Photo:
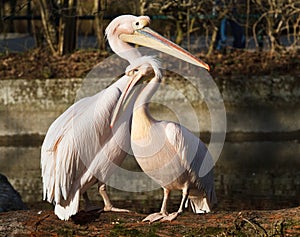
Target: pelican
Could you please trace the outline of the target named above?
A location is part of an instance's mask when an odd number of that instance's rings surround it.
[[[130,144],[129,124],[130,118],[125,116],[119,120],[124,122],[112,132],[110,126],[111,116],[121,94],[130,78],[127,74],[107,88],[92,96],[81,99],[70,107],[51,124],[46,134],[41,150],[41,163],[43,186],[43,199],[55,204],[54,212],[61,220],[67,220],[73,215],[77,213],[79,209],[80,193],[88,206],[89,201],[86,190],[98,182],[98,190],[104,201],[104,211],[128,211],[126,210],[113,207],[106,191],[106,182],[116,167],[120,166],[126,156],[126,152],[129,148]],[[198,60],[182,48],[168,40],[149,28],[150,18],[146,16],[140,16],[124,15],[116,18],[110,23],[106,29],[106,36],[112,50],[121,57],[127,60],[130,64],[128,68],[134,69],[135,66],[139,66],[139,60],[142,56],[137,48],[133,48],[131,44],[137,44],[156,49],[195,64]]]
[[[148,106],[149,101],[158,88],[161,81],[161,73],[157,61],[148,57],[144,59],[144,64],[131,72],[131,78],[122,94],[112,117],[111,126],[113,127],[118,118],[126,108],[130,101],[135,100],[132,119],[131,134],[131,148],[136,159],[141,168],[145,173],[162,186],[164,195],[160,212],[148,215],[143,221],[148,221],[153,222],[158,220],[167,221],[174,220],[179,214],[183,212],[184,205],[189,201],[194,213],[203,213],[210,212],[212,206],[216,203],[216,199],[212,166],[212,158],[204,143],[184,126],[173,122],[155,120],[151,115]],[[171,190],[182,190],[182,199],[178,211],[170,214],[167,211],[167,203],[169,196]],[[198,65],[207,69],[206,65],[199,60]]]

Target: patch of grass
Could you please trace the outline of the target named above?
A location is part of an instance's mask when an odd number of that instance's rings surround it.
[[[114,226],[110,232],[110,236],[114,237],[115,236],[145,236],[142,232],[138,230],[133,228],[134,229],[129,229],[121,223],[122,224],[118,224],[114,225]]]
[[[119,236],[126,236],[145,237],[157,237],[159,236],[157,233],[161,227],[161,223],[155,223],[148,226],[146,227],[148,228],[143,228],[143,230],[134,228],[129,228],[122,223],[114,225],[114,226],[110,232],[110,235],[108,235],[112,237]]]
[[[158,235],[157,233],[160,228],[161,228],[162,224],[163,223],[156,222],[158,223],[154,223],[149,226],[149,229],[147,233],[145,233],[145,236],[152,237],[157,237]]]
[[[223,236],[223,235],[225,232],[223,228],[215,227],[205,227],[201,228],[193,227],[177,226],[171,230],[174,235],[179,234],[186,237],[205,236]]]
[[[74,230],[71,229],[67,227],[64,227],[60,228],[55,230],[55,231],[58,236],[63,236],[67,237],[71,236],[70,237],[74,236]]]

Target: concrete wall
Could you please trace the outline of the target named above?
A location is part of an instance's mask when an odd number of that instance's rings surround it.
[[[287,76],[280,76],[276,77],[266,76],[252,78],[225,80],[215,80],[224,100],[228,123],[227,131],[252,131],[257,132],[262,131],[266,132],[275,131],[295,131],[300,129],[300,108],[298,104],[300,100],[300,87],[299,78]],[[105,88],[110,83],[110,79],[104,79],[95,83],[90,84],[85,80],[73,78],[74,79],[22,80],[24,79],[10,80],[0,80],[0,136],[19,134],[44,134],[52,121],[75,101],[79,97],[83,97],[82,92],[86,95],[90,95]],[[190,83],[184,82],[176,82],[172,87],[167,83],[163,84],[155,95],[154,100],[157,104],[152,106],[153,115],[159,118],[172,120],[177,119],[175,113],[169,110],[176,109],[177,116],[183,116],[189,103],[191,104],[200,121],[200,127],[201,131],[207,131],[209,127],[209,115],[205,105],[205,95],[215,97],[204,90],[204,94],[200,93]],[[188,117],[185,126],[189,127]]]

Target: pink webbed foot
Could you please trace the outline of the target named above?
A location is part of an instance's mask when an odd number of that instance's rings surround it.
[[[172,213],[166,216],[161,219],[162,222],[167,221],[172,221],[176,219],[179,214],[178,212],[173,212],[175,213]]]
[[[141,221],[145,222],[148,221],[151,223],[159,220],[167,216],[166,214],[160,213],[153,213],[149,215]]]
[[[130,210],[118,208],[111,206],[107,207],[104,207],[103,211],[107,212],[111,211],[112,212],[130,212]]]

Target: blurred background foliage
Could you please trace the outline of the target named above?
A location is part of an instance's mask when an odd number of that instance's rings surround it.
[[[200,37],[205,38],[206,54],[210,55],[216,45],[221,22],[225,18],[230,20],[241,26],[244,31],[246,42],[245,48],[251,39],[254,43],[256,49],[261,49],[263,40],[268,40],[270,54],[285,52],[298,53],[300,42],[300,2],[292,0],[202,0],[195,1],[189,0],[90,0],[0,0],[0,31],[3,35],[14,32],[21,33],[27,33],[34,36],[36,47],[45,46],[49,47],[53,55],[62,55],[73,52],[76,48],[76,44],[78,35],[92,35],[97,37],[97,48],[105,50],[104,30],[108,23],[115,17],[122,14],[149,15],[152,20],[152,28],[179,44],[183,44],[188,50],[191,46],[191,42]],[[282,41],[282,36],[285,36],[285,42]]]

